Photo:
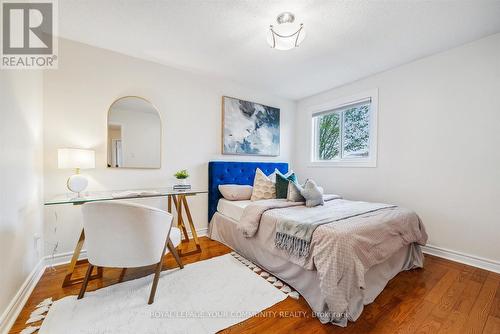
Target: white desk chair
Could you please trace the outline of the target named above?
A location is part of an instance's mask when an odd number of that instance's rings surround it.
[[[133,268],[156,264],[155,274],[148,304],[153,304],[164,256],[169,250],[182,270],[183,266],[176,250],[181,241],[180,229],[172,226],[172,215],[165,211],[155,208],[142,205],[116,201],[107,202],[93,202],[82,205],[84,231],[86,238],[86,244],[89,266],[79,294],[78,299],[83,298],[93,267]]]

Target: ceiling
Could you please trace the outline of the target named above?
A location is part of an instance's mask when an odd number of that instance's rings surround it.
[[[500,31],[500,1],[413,1],[409,0],[377,1],[317,1],[209,0],[146,0],[142,1],[124,0],[59,0],[59,33],[62,37],[175,67],[229,79],[247,86],[259,88],[280,96],[296,100],[394,67],[431,54],[437,53]],[[297,21],[304,23],[307,35],[300,47],[289,51],[272,50],[266,43],[266,35],[270,24],[274,23],[277,15],[284,11],[294,12]]]

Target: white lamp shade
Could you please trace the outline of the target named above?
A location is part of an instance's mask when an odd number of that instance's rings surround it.
[[[78,149],[66,148],[64,149],[58,149],[58,168],[63,169],[67,168],[76,169],[76,168],[83,169],[88,169],[95,168],[95,151],[86,149]]]

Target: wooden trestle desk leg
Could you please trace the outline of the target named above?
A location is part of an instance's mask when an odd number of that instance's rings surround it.
[[[88,260],[80,260],[78,259],[85,240],[85,234],[83,228],[82,230],[79,239],[73,253],[73,255],[65,276],[62,287],[64,287],[76,284],[83,282],[84,277],[76,278],[72,278],[73,273],[75,268],[77,264],[86,263]],[[98,278],[102,278],[103,272],[103,267],[97,267],[97,274],[91,275],[90,280]]]
[[[197,234],[193,221],[190,211],[189,206],[187,201],[186,196],[182,195],[182,199],[188,220],[192,235],[196,245],[196,248],[198,252],[202,250],[201,249],[200,242],[199,242]]]
[[[176,207],[177,217],[177,225],[179,229],[180,229],[184,236],[184,238],[181,242],[189,242],[189,237],[182,216],[182,202],[180,199],[180,194],[179,196],[179,200],[176,195],[172,195],[172,199],[174,203],[175,209]]]
[[[184,223],[183,215],[183,211],[185,211],[194,241],[196,245],[196,249],[188,252],[179,250],[179,256],[187,255],[201,252],[201,247],[192,218],[187,200],[185,195],[180,194],[178,195],[172,195],[172,199],[177,212],[177,225],[181,230],[184,236],[183,242],[189,242],[189,238],[186,227]]]

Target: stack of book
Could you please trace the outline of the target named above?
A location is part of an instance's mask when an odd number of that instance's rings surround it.
[[[189,184],[184,184],[186,185],[180,184],[176,185],[174,185],[173,188],[175,190],[189,190],[191,189],[191,185]]]

